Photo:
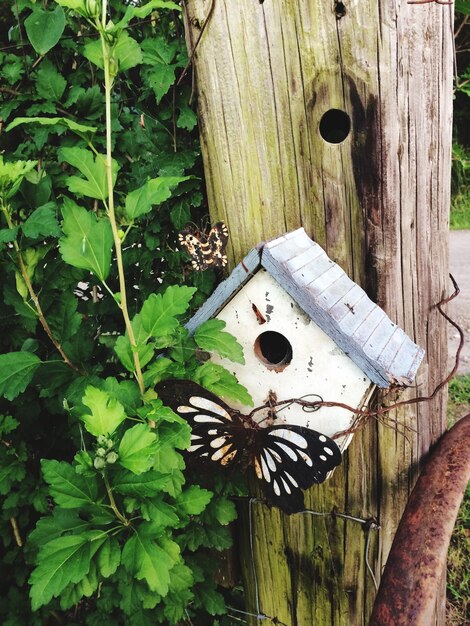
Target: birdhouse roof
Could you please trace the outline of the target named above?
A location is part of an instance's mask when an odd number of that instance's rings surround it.
[[[388,387],[392,384],[410,385],[413,381],[424,354],[423,350],[412,341],[402,329],[393,322],[379,306],[371,301],[363,289],[351,280],[343,270],[329,258],[321,246],[309,238],[304,229],[301,228],[255,247],[221,284],[188,323],[187,328],[191,333],[203,322],[215,316],[250,279],[262,267],[272,276],[306,314],[329,336],[374,383],[383,388]]]

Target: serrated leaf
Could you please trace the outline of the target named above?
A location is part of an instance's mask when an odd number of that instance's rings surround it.
[[[28,38],[35,51],[40,55],[44,55],[56,45],[60,39],[65,27],[65,15],[61,6],[57,6],[51,11],[44,10],[41,6],[36,5],[31,13],[25,21],[24,24]]]
[[[173,497],[175,497],[181,493],[183,484],[185,483],[185,478],[182,472],[178,468],[167,475],[167,482],[163,488],[162,486],[163,491]]]
[[[117,40],[114,45],[112,51],[113,58],[117,64],[119,71],[125,71],[142,63],[142,52],[140,46],[136,40],[129,36],[125,30],[118,34]],[[83,53],[86,58],[102,70],[104,66],[102,46],[99,39],[86,44],[83,49]]]
[[[36,355],[29,352],[12,352],[0,355],[0,395],[11,401],[15,399],[19,394],[23,392],[31,381],[33,376],[41,361]]]
[[[37,558],[38,565],[33,571],[29,580],[31,586],[30,595],[32,602],[32,609],[36,610],[41,606],[47,604],[53,597],[57,597],[69,583],[77,583],[86,576],[89,570],[92,556],[101,545],[100,540],[96,538],[96,534],[88,533],[76,536],[68,535],[51,540],[41,548]],[[101,534],[101,543],[106,538]]]
[[[65,292],[53,305],[47,313],[47,317],[50,328],[56,340],[62,343],[74,336],[77,332],[82,322],[82,317],[77,311],[78,301],[74,294]]]
[[[65,147],[60,149],[59,154],[60,158],[73,166],[82,173],[85,179],[75,176],[71,176],[66,179],[66,183],[70,191],[79,194],[96,199],[106,200],[108,196],[106,161],[105,155],[95,155],[89,150],[76,147],[69,148]],[[112,183],[114,187],[119,167],[118,162],[112,159]]]
[[[154,347],[151,345],[144,342],[138,343],[136,347],[133,349],[130,343],[128,335],[121,335],[116,341],[114,348],[116,354],[126,369],[131,372],[134,372],[136,368],[133,355],[135,349],[139,356],[140,366],[145,367],[151,360],[154,354]]]
[[[158,205],[172,196],[172,189],[180,183],[191,178],[187,176],[183,177],[171,176],[163,176],[148,180],[142,187],[130,192],[126,197],[124,213],[128,221],[133,221],[139,217],[149,212],[153,205]]]
[[[194,515],[200,514],[206,507],[212,498],[213,493],[196,485],[192,485],[187,489],[185,490],[176,497],[176,503],[178,508],[187,514]]]
[[[49,485],[49,490],[50,494],[58,505],[66,509],[79,508],[87,505],[94,504],[97,498],[98,490],[96,481],[84,477],[77,474],[73,466],[63,461],[42,459],[41,464],[44,479]]]
[[[187,223],[191,220],[191,215],[189,205],[189,203],[183,199],[182,199],[175,203],[174,207],[170,210],[170,218],[173,225],[177,230],[182,230]]]
[[[163,494],[157,496],[150,499],[146,499],[141,505],[142,514],[145,520],[150,521],[156,525],[163,528],[170,527],[174,527],[179,524],[180,520],[175,510],[175,507],[164,501]]]
[[[134,535],[125,543],[122,553],[122,562],[128,573],[134,576],[139,580],[145,580],[150,589],[158,593],[163,597],[167,595],[169,589],[170,575],[169,573],[175,563],[172,557],[154,541],[150,534],[146,532],[144,523],[138,529],[134,529]]]
[[[146,72],[146,78],[149,85],[152,89],[155,95],[157,105],[160,104],[163,97],[169,90],[175,80],[175,65],[169,65],[159,64],[156,65]]]
[[[88,432],[95,436],[106,435],[112,435],[119,425],[125,420],[126,416],[123,406],[113,397],[105,391],[96,388],[92,386],[87,386],[82,403],[90,409],[91,414],[82,414],[80,418]]]
[[[156,471],[151,470],[138,475],[123,471],[114,476],[113,485],[113,489],[120,494],[132,497],[152,497],[166,489],[169,480],[169,476]]]
[[[147,471],[153,465],[153,456],[157,448],[157,438],[154,432],[150,430],[147,424],[137,424],[125,432],[121,440],[118,451],[120,465],[124,467],[135,474],[140,474]]]
[[[85,0],[55,0],[57,4],[75,11],[85,17],[87,14]]]
[[[163,294],[151,294],[144,304],[141,311],[140,317],[141,323],[143,328],[150,337],[156,337],[170,335],[177,327],[180,323],[174,316],[183,314],[187,310],[190,301],[196,290],[192,287],[174,285],[167,288]]]
[[[6,243],[13,242],[17,237],[19,229],[19,226],[17,226],[13,228],[8,228],[0,229],[0,243]]]
[[[114,537],[107,537],[106,541],[102,545],[97,555],[97,565],[102,577],[107,578],[115,573],[120,563],[121,557],[121,551],[118,540]]]
[[[215,590],[214,586],[209,583],[205,583],[197,587],[196,594],[205,610],[211,615],[225,614],[227,610],[223,596]]]
[[[7,132],[22,124],[36,123],[45,126],[53,126],[57,125],[66,127],[80,135],[87,133],[94,133],[97,131],[97,127],[93,127],[77,123],[67,118],[61,117],[46,118],[42,117],[17,117],[6,128]]]
[[[189,131],[193,130],[197,123],[197,117],[194,111],[188,106],[185,106],[180,109],[180,113],[177,119],[177,125],[179,128],[183,128]]]
[[[131,37],[129,35],[125,30],[119,34],[118,40],[114,47],[113,52],[114,57],[118,63],[119,71],[125,71],[142,63],[142,51],[137,41]]]
[[[108,220],[103,219],[99,220],[96,215],[79,206],[69,199],[65,197],[62,211],[63,217],[62,228],[65,234],[60,240],[60,252],[65,262],[73,266],[91,271],[102,281],[106,280],[110,270],[113,241],[111,226]]]
[[[105,380],[102,388],[119,401],[123,406],[128,416],[134,414],[141,403],[141,398],[139,388],[136,381],[126,380],[119,382],[115,377],[108,377]]]
[[[211,511],[214,515],[217,520],[220,524],[225,526],[233,521],[237,518],[237,513],[236,508],[234,502],[225,498],[220,497],[211,503]]]
[[[199,384],[215,394],[229,399],[236,400],[247,406],[253,406],[254,402],[246,388],[237,382],[236,377],[221,366],[210,362],[206,362],[195,370],[192,379]]]
[[[227,325],[223,320],[215,319],[211,319],[202,323],[196,330],[194,334],[194,339],[196,343],[200,348],[209,352],[213,352],[234,362],[245,364],[242,346],[237,341],[235,337],[229,333],[222,330]]]
[[[456,0],[455,3],[455,12],[460,13],[466,15],[470,15],[470,7],[468,3],[468,0]]]
[[[31,238],[37,238],[40,236],[48,237],[46,236],[60,237],[61,233],[56,214],[56,206],[54,202],[49,202],[34,210],[32,214],[28,218],[21,226],[24,235]]]
[[[36,89],[38,93],[38,95],[45,99],[54,102],[59,102],[66,88],[67,82],[50,61],[47,58],[41,65],[37,73]]]

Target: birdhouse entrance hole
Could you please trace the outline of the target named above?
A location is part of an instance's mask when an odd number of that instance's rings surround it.
[[[255,340],[254,349],[255,354],[260,361],[269,369],[278,371],[282,371],[288,366],[292,359],[292,346],[286,337],[280,333],[275,331],[267,331],[260,334]]]
[[[322,116],[319,127],[319,131],[322,138],[329,143],[338,144],[345,140],[349,134],[351,126],[351,120],[347,113],[338,109],[330,109]]]

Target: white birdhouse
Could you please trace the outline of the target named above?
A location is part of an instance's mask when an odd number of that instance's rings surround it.
[[[203,322],[213,317],[226,321],[226,330],[234,335],[243,347],[246,362],[243,366],[215,356],[210,358],[233,372],[250,393],[256,406],[262,405],[272,396],[278,401],[299,398],[339,402],[358,409],[365,406],[375,385],[385,388],[392,384],[407,385],[412,383],[424,353],[366,294],[301,228],[258,246],[249,253],[188,323],[187,327],[191,333]],[[276,423],[295,424],[313,429],[331,437],[350,428],[355,418],[353,411],[337,407],[322,407],[316,412],[306,412],[297,404],[293,404],[277,413]],[[342,451],[349,445],[351,435],[336,440]],[[228,402],[235,408],[247,413],[251,408]],[[256,414],[256,419],[263,419],[262,412]]]

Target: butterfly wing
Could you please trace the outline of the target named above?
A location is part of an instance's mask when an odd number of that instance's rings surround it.
[[[185,248],[188,253],[191,257],[191,264],[195,270],[200,271],[207,269],[208,265],[206,263],[206,257],[204,253],[204,247],[208,245],[201,243],[197,236],[188,231],[184,231],[178,234],[178,240],[181,246]]]
[[[238,462],[243,458],[248,460],[268,501],[288,514],[304,510],[303,490],[309,488],[312,484],[323,482],[329,472],[341,462],[341,453],[335,442],[321,433],[295,425],[276,425],[264,428],[255,428],[248,420],[232,409],[216,396],[194,382],[186,380],[169,380],[157,385],[156,390],[163,402],[179,415],[188,421],[192,429],[190,452],[199,460],[224,466]]]
[[[225,250],[228,240],[229,234],[228,229],[224,222],[217,222],[210,231],[207,237],[207,242],[213,261],[214,266],[225,266],[228,262]]]
[[[225,266],[227,263],[227,257],[225,254],[225,249],[228,239],[228,230],[226,226],[223,222],[218,222],[210,231],[208,235],[192,233],[189,229],[182,231],[178,236],[179,243],[184,247],[192,258],[191,262],[194,269],[200,271],[204,271],[210,267]]]
[[[191,437],[191,445],[188,451],[194,454],[203,461],[210,461],[224,466],[239,460],[241,453],[245,447],[246,431],[240,418],[232,409],[216,396],[193,381],[185,380],[168,380],[157,385],[156,390],[163,402],[190,424],[192,430]]]
[[[335,442],[321,433],[303,427],[292,425],[278,425],[259,430],[259,441],[252,459],[252,463],[257,477],[260,481],[261,488],[270,503],[280,508],[287,513],[298,512],[304,508],[303,494],[301,490],[309,488],[312,484],[323,482],[329,472],[341,462],[341,453]]]

